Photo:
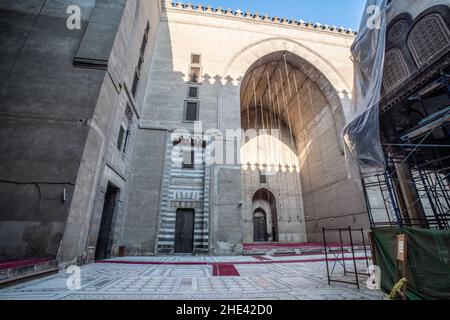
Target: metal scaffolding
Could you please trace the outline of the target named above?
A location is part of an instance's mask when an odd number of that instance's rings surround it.
[[[350,227],[346,228],[328,229],[323,228],[323,238],[327,271],[327,275],[328,285],[331,285],[332,282],[356,285],[359,291],[360,287],[360,276],[369,276],[369,260],[371,260],[365,239],[365,233],[364,229],[353,229]],[[331,234],[336,233],[339,235],[340,244],[330,244],[327,235]],[[365,266],[364,270],[358,269],[357,261],[364,260],[365,262]],[[360,236],[362,242],[358,246],[355,242],[355,237]],[[362,246],[363,256],[356,254],[356,251],[360,251]],[[342,270],[342,274],[338,273]]]
[[[384,138],[383,150],[385,155],[386,168],[384,172],[366,176],[362,179],[370,221],[372,228],[387,226],[414,226],[446,230],[450,229],[450,77],[449,70],[444,72],[415,91],[392,107],[382,109],[380,119],[382,126],[381,131]],[[420,115],[420,119],[411,118],[411,114]]]
[[[422,207],[425,214],[422,219],[408,217],[408,207],[401,209],[398,191],[394,188],[394,184],[398,182],[398,179],[393,171],[389,169],[383,173],[364,178],[363,183],[370,222],[372,228],[387,226],[426,226],[431,228],[446,229],[450,229],[450,192],[449,173],[450,167],[446,167],[436,171],[425,169],[421,166],[411,166],[412,178],[410,182],[416,190],[417,195],[417,199],[414,204]],[[388,158],[386,163],[392,163],[397,159],[393,158]],[[382,207],[376,205],[374,202],[378,203],[381,198]],[[374,192],[379,195],[374,197]]]

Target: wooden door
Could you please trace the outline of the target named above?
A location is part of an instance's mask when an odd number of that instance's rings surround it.
[[[117,198],[120,190],[111,185],[108,185],[106,193],[99,232],[96,247],[95,260],[101,260],[109,257],[111,252],[112,230],[113,219],[116,205]]]
[[[266,215],[264,212],[258,211],[254,213],[253,221],[254,237],[254,242],[264,242],[268,240],[267,229],[267,222]]]
[[[192,254],[194,245],[194,226],[195,210],[181,209],[177,211],[176,223],[175,244],[175,253]]]

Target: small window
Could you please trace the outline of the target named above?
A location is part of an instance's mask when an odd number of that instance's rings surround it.
[[[134,97],[136,95],[139,79],[139,74],[137,70],[136,69],[133,81],[132,88],[131,92]]]
[[[191,64],[201,64],[201,55],[197,54],[192,54],[191,57]]]
[[[125,118],[130,122],[132,122],[134,117],[134,114],[129,104],[127,104],[125,112]]]
[[[150,26],[148,22],[145,30],[142,41],[140,50],[140,54],[134,77],[131,91],[133,96],[135,96],[137,91],[138,85],[139,80],[141,75],[140,74],[142,67],[144,63],[144,58],[146,49],[148,42],[148,33],[150,29]]]
[[[148,41],[147,40],[147,35],[145,35],[142,41],[141,45],[140,54],[142,58],[145,54],[146,49]]]
[[[263,174],[260,173],[260,184],[267,184],[267,175]]]
[[[199,97],[199,88],[197,87],[188,87],[188,98],[194,99],[198,99]]]
[[[189,78],[189,82],[194,83],[201,83],[201,77],[202,79],[201,72],[201,68],[199,67],[190,67]]]
[[[121,152],[124,145],[125,141],[125,135],[127,130],[126,129],[125,125],[122,124],[120,128],[120,129],[117,142],[117,149]]]
[[[148,21],[146,27],[145,32],[145,36],[146,34],[147,38],[150,30],[150,24]]]
[[[182,165],[183,169],[193,169],[194,167],[195,158],[195,154],[194,150],[184,150],[183,153],[183,161]]]
[[[194,101],[187,101],[186,104],[185,117],[185,121],[188,122],[194,122],[198,120],[199,107],[199,103]]]
[[[122,151],[123,154],[126,154],[128,145],[129,144],[130,134],[131,133],[129,129],[127,130],[126,131],[126,132],[124,144]]]

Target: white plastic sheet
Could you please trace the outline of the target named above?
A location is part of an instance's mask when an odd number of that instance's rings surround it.
[[[386,30],[387,24],[386,12],[389,0],[368,0],[357,37],[351,49],[354,65],[354,82],[352,108],[350,114],[349,120],[343,132],[343,138],[345,143],[347,160],[356,160],[362,175],[383,171],[385,167],[385,159],[380,139],[379,116],[379,102],[381,97],[386,39]]]

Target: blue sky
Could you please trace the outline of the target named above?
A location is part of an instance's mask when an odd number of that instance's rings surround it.
[[[224,9],[240,9],[243,11],[258,12],[263,15],[266,14],[273,16],[301,19],[314,23],[319,22],[323,24],[342,26],[358,30],[361,17],[365,6],[366,0],[189,0],[184,0],[193,4],[211,5],[212,7],[216,7],[220,6]]]

